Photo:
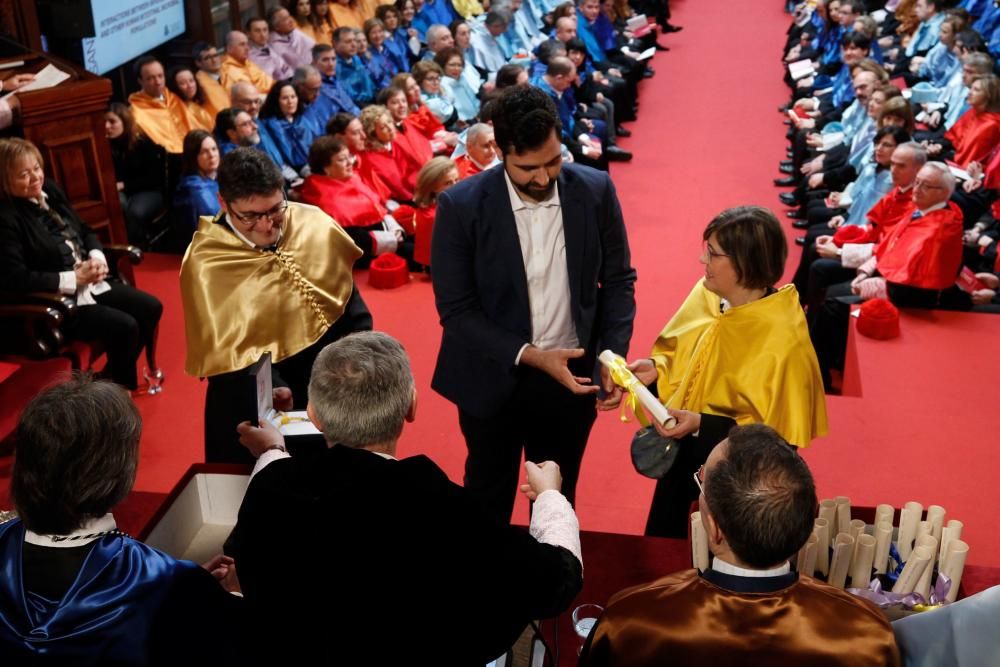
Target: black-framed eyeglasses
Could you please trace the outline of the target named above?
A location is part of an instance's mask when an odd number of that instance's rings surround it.
[[[713,260],[717,258],[724,257],[730,257],[730,255],[717,251],[708,243],[705,243],[704,246],[705,252],[707,253],[709,260]]]
[[[288,203],[287,198],[283,198],[281,202],[269,210],[264,212],[239,212],[233,209],[232,203],[227,201],[227,209],[231,217],[249,230],[266,219],[276,223],[281,221],[288,207]]]

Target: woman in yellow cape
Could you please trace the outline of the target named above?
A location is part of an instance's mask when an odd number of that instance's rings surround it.
[[[646,386],[655,383],[659,398],[678,422],[673,429],[656,428],[662,435],[678,440],[679,455],[667,475],[658,481],[645,534],[686,538],[691,503],[700,495],[693,478],[712,450],[735,424],[763,423],[775,429],[791,446],[802,447],[828,432],[822,380],[795,286],[773,287],[783,274],[788,245],[779,222],[768,209],[748,206],[729,209],[718,215],[703,232],[704,250],[700,259],[706,272],[658,337],[649,359],[638,360],[628,366]]]

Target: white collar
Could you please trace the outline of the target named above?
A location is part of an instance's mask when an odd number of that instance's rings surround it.
[[[86,545],[98,539],[107,533],[118,529],[113,514],[109,513],[101,517],[89,520],[81,525],[81,527],[65,535],[42,535],[26,529],[24,541],[29,544],[46,547],[61,548],[71,548]]]
[[[227,212],[224,216],[224,219],[227,225],[234,233],[241,240],[248,246],[253,249],[261,248],[250,240],[235,227],[230,220],[230,216]],[[280,244],[283,237],[283,228],[279,228],[279,234],[275,244]]]
[[[748,578],[759,578],[774,577],[784,575],[790,573],[790,563],[787,561],[779,567],[763,570],[747,569],[731,564],[716,556],[713,560],[711,569],[724,574]]]
[[[510,178],[505,168],[503,168],[504,176],[507,187],[513,212],[526,209],[531,209],[543,207],[561,206],[557,183],[549,197],[542,201],[537,203],[524,201],[519,195]]]
[[[48,197],[47,193],[43,190],[38,198],[29,198],[29,201],[33,202],[44,210],[48,210]]]
[[[923,217],[931,212],[945,208],[948,204],[948,200],[945,200],[929,207],[926,209],[918,209]]]

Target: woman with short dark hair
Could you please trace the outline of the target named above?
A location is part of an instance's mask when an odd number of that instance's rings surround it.
[[[321,132],[303,115],[304,107],[291,80],[287,79],[275,83],[263,103],[260,114],[261,124],[260,131],[265,132],[271,137],[280,154],[280,165],[288,165],[298,173],[308,163],[308,151],[313,141]]]
[[[220,161],[220,152],[216,139],[209,133],[203,130],[195,130],[186,135],[183,146],[183,175],[178,185],[174,200],[174,210],[175,220],[183,229],[188,237],[196,230],[200,216],[214,217],[220,210],[216,177]]]
[[[199,661],[220,665],[237,664],[240,600],[226,593],[209,572],[192,562],[177,560],[120,532],[110,511],[129,494],[135,480],[142,423],[137,409],[124,390],[110,383],[76,378],[42,391],[24,411],[17,426],[15,462],[11,480],[11,493],[19,518],[0,525],[0,562],[5,563],[5,576],[0,577],[0,661],[5,664],[142,665],[174,665],[191,659],[191,646],[197,646]],[[233,561],[219,556],[207,565],[220,580],[228,575]]]
[[[690,506],[700,493],[692,476],[735,424],[763,423],[775,429],[789,443],[801,448],[827,432],[825,400],[819,368],[795,287],[791,284],[775,289],[785,269],[787,243],[783,229],[773,213],[759,206],[742,206],[723,211],[704,229],[701,260],[705,274],[661,333],[649,357],[629,366],[644,385],[656,384],[659,398],[678,423],[670,429],[655,425],[660,436],[676,440],[677,459],[657,485],[646,528],[648,535],[686,537]]]

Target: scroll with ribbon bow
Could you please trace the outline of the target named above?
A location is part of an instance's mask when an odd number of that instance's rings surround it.
[[[598,357],[599,361],[608,369],[612,379],[615,384],[625,390],[626,396],[622,403],[621,420],[627,423],[629,419],[625,411],[626,406],[632,411],[641,425],[648,426],[648,420],[642,408],[648,411],[653,420],[666,430],[676,426],[677,420],[671,416],[666,408],[639,380],[627,366],[625,359],[609,350],[604,350]]]

